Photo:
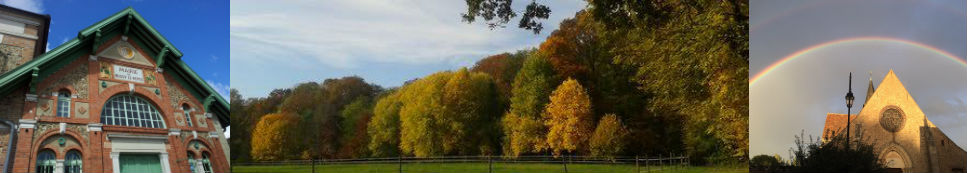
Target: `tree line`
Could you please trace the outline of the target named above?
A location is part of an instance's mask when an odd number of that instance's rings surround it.
[[[400,87],[384,88],[354,76],[298,84],[292,88],[277,89],[264,97],[243,98],[235,89],[231,91],[231,117],[234,126],[230,141],[233,161],[414,156],[419,157],[454,155],[500,155],[511,156],[534,155],[582,155],[605,156],[652,155],[672,153],[687,153],[695,164],[745,162],[748,157],[748,3],[744,1],[651,1],[628,8],[598,1],[589,2],[589,7],[563,22],[536,48],[498,54],[481,59],[473,67],[439,72],[406,82]],[[648,9],[647,15],[636,13],[605,13],[599,8]],[[630,20],[615,21],[614,15],[637,14],[623,17]]]

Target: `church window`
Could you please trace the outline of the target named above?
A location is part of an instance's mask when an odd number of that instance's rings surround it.
[[[898,132],[903,126],[905,119],[903,112],[899,108],[891,106],[886,108],[882,113],[879,121],[882,127],[886,130],[890,132]]]

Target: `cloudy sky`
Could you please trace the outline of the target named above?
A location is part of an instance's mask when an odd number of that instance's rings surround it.
[[[815,138],[822,133],[826,113],[847,113],[844,97],[847,90],[848,72],[853,72],[853,91],[856,96],[856,103],[850,113],[858,113],[866,96],[871,71],[873,83],[877,86],[889,70],[893,69],[927,117],[962,148],[967,148],[967,66],[961,63],[967,56],[967,6],[964,1],[875,1],[871,0],[779,1],[753,0],[751,4],[750,79],[754,78],[782,58],[799,55],[750,83],[750,152],[752,156],[762,154],[778,154],[786,159],[789,155],[789,150],[794,144],[794,136],[802,132]],[[825,46],[816,46],[831,42],[838,43]]]
[[[459,0],[415,0],[291,1],[267,3],[253,0],[241,0],[231,2],[230,20],[232,88],[238,89],[243,97],[264,97],[273,89],[291,87],[298,83],[354,75],[361,76],[369,82],[386,87],[400,86],[403,82],[439,71],[456,69],[465,66],[471,66],[476,61],[489,55],[535,47],[552,31],[557,28],[560,21],[571,17],[586,5],[583,0],[542,1],[552,9],[551,17],[544,22],[545,30],[538,35],[526,30],[516,28],[516,18],[506,28],[491,30],[481,23],[468,24],[461,21],[460,15],[466,11],[466,2]],[[515,1],[514,9],[519,11],[527,1]]]

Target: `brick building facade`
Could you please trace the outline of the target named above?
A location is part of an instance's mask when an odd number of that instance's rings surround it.
[[[45,172],[229,172],[228,147],[223,131],[229,124],[228,103],[181,60],[182,53],[164,38],[135,11],[129,7],[79,32],[77,37],[45,53],[19,51],[20,58],[6,63],[9,69],[0,72],[0,159],[4,172],[28,173]],[[45,23],[40,26],[26,25],[24,35],[36,35],[33,42],[23,40],[30,37],[18,37],[9,43],[27,49],[45,45],[47,33],[37,34],[37,29],[47,30]],[[3,45],[7,45],[8,38],[16,36],[3,36]],[[2,15],[12,14],[3,9]]]
[[[959,147],[927,118],[915,101],[891,69],[875,90],[871,79],[869,85],[866,100],[859,114],[851,117],[850,142],[869,142],[873,144],[874,150],[885,166],[895,171],[906,172],[964,172],[967,165],[967,152]],[[826,121],[823,140],[828,139],[833,135],[844,133],[847,122],[845,114],[828,113]]]

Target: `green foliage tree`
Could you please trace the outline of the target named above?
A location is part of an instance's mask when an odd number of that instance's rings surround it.
[[[750,160],[750,170],[762,170],[768,172],[778,172],[779,168],[783,166],[784,166],[778,157],[778,156],[761,155],[757,155]]]
[[[501,28],[513,18],[517,16],[517,12],[512,9],[512,4],[513,0],[465,0],[468,6],[467,13],[462,14],[462,17],[465,22],[472,23],[479,17],[483,18],[487,23],[490,28]],[[530,4],[527,5],[523,14],[518,24],[518,27],[527,30],[531,30],[536,34],[540,32],[543,28],[542,24],[536,20],[545,19],[549,17],[551,11],[547,6],[537,3],[536,0],[532,0]]]
[[[599,120],[590,142],[591,156],[599,156],[613,158],[621,153],[626,144],[628,132],[618,117],[613,114],[607,114]]]
[[[652,94],[648,107],[651,112],[666,112],[681,116],[683,124],[683,141],[686,151],[693,158],[693,163],[721,162],[733,160],[743,161],[748,158],[748,30],[748,3],[744,1],[708,1],[689,3],[683,3],[679,1],[654,1],[635,10],[656,9],[634,17],[633,21],[610,27],[616,28],[607,33],[608,40],[614,40],[616,47],[610,51],[616,56],[616,62],[638,68],[632,80],[639,84],[641,90]],[[591,12],[604,5],[595,5],[593,1]]]
[[[254,126],[250,122],[248,114],[244,109],[246,108],[244,101],[236,89],[232,88],[230,91],[230,121],[234,123],[230,126],[235,128],[235,131],[250,131]],[[230,148],[236,148],[230,151],[231,155],[233,161],[239,161],[241,162],[248,161],[250,150],[250,135],[243,135],[240,133],[234,133],[230,135],[239,135],[229,139]]]
[[[524,62],[523,66],[514,79],[512,93],[510,108],[501,121],[501,126],[504,133],[503,151],[505,155],[518,156],[525,153],[537,152],[543,147],[547,129],[543,126],[544,122],[541,115],[549,99],[550,92],[554,89],[555,85],[560,81],[555,75],[551,65],[543,54],[539,53],[532,53]]]
[[[251,153],[254,160],[261,161],[272,161],[292,158],[295,152],[298,152],[297,148],[290,147],[293,143],[289,142],[295,138],[296,131],[292,127],[298,123],[299,119],[295,116],[287,113],[277,113],[263,116],[253,131],[253,137],[251,143],[252,148]]]
[[[474,154],[478,153],[485,154],[494,154],[498,145],[493,139],[496,139],[498,133],[496,126],[496,122],[499,118],[497,109],[498,104],[496,99],[497,95],[492,78],[488,75],[480,73],[471,73],[465,68],[461,68],[452,74],[443,89],[442,99],[444,108],[443,114],[436,119],[445,127],[450,129],[444,131],[443,135],[444,149],[444,153],[456,153],[462,155]]]
[[[590,97],[586,93],[585,89],[575,80],[569,78],[562,83],[551,95],[549,104],[547,104],[544,116],[545,125],[548,129],[546,140],[547,144],[547,149],[551,150],[555,156],[559,156],[566,152],[570,153],[586,151],[588,148],[588,140],[590,139],[593,128],[593,119],[590,101]]]
[[[872,139],[864,138],[860,135],[853,136],[859,139],[864,139],[857,142],[850,142],[850,148],[845,147],[846,138],[843,132],[838,135],[834,135],[830,140],[824,142],[817,138],[814,141],[811,137],[808,142],[803,139],[805,135],[801,134],[795,137],[796,146],[790,150],[793,154],[792,166],[792,172],[886,172],[886,169],[875,152],[871,143]]]
[[[353,158],[370,155],[369,154],[367,147],[369,141],[367,132],[367,125],[373,115],[372,104],[371,98],[367,97],[358,97],[355,101],[345,106],[341,112],[341,127],[342,135],[339,151],[336,158]]]
[[[291,141],[299,144],[295,146],[304,152],[299,156],[303,159],[330,158],[336,158],[341,146],[351,139],[340,139],[356,129],[341,128],[347,124],[356,124],[359,119],[367,119],[369,118],[346,117],[341,113],[345,106],[350,104],[354,100],[362,98],[368,99],[374,96],[381,88],[367,83],[361,78],[352,76],[335,79],[325,79],[322,84],[313,82],[302,83],[293,88],[291,94],[285,98],[279,110],[285,112],[291,112],[297,114],[301,120],[298,126],[307,128],[300,128],[301,141]],[[355,141],[367,141],[364,139],[358,139]]]

